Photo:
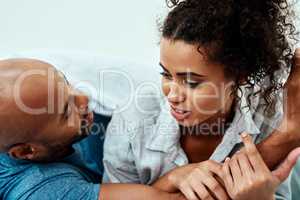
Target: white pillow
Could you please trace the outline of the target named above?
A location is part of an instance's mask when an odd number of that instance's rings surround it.
[[[55,66],[59,70],[64,73],[68,80],[74,87],[87,93],[91,98],[93,100],[90,106],[97,112],[107,115],[111,115],[113,110],[119,107],[125,107],[134,102],[134,97],[137,91],[154,90],[156,94],[160,91],[160,80],[158,70],[158,66],[148,66],[144,64],[140,64],[116,57],[103,56],[92,53],[86,53],[77,51],[47,51],[35,51],[15,53],[8,56],[2,56],[2,59],[7,58],[32,58],[41,60],[49,63]]]

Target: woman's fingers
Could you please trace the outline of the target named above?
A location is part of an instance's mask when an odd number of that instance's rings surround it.
[[[223,166],[219,163],[215,161],[211,160],[207,161],[207,164],[208,170],[218,175],[218,174],[220,171],[222,167]]]
[[[214,178],[212,174],[210,175],[205,174],[201,171],[199,171],[199,175],[201,176],[201,182],[209,189],[209,193],[210,193],[215,197],[212,199],[225,200],[229,199],[227,194],[221,184]],[[201,197],[202,200],[204,198],[199,195],[199,194],[197,195]]]
[[[233,183],[234,185],[241,182],[242,180],[242,173],[238,162],[236,156],[233,156],[233,159],[232,157],[229,163],[229,168],[233,178]]]
[[[247,179],[251,179],[251,176],[253,176],[254,171],[247,156],[246,156],[244,152],[239,152],[241,153],[237,153],[236,156],[241,169],[242,175],[243,177]]]
[[[272,172],[273,176],[274,176],[278,179],[280,183],[284,181],[289,175],[291,171],[296,163],[298,158],[299,158],[300,154],[300,148],[297,148],[291,152],[286,159],[282,162],[277,169]]]
[[[187,183],[186,184],[182,184],[179,188],[179,189],[188,200],[200,200],[197,196],[193,190],[192,186]]]
[[[233,186],[233,179],[231,174],[229,165],[230,161],[230,158],[226,158],[226,159],[223,165],[222,170],[223,175],[220,177],[222,177],[224,182],[227,189],[230,188],[234,187]]]
[[[232,198],[234,193],[236,189],[234,184],[232,175],[231,173],[229,164],[231,160],[230,160],[229,156],[228,158],[226,158],[222,167],[222,178],[224,182],[226,190],[228,195]]]
[[[259,170],[264,170],[268,169],[263,160],[255,145],[252,140],[252,137],[246,133],[242,133],[241,135],[242,139],[243,142],[245,147],[246,153],[251,164],[254,170],[254,171]]]
[[[217,181],[221,183],[222,184],[223,184],[222,179],[222,165],[219,163],[215,161],[211,160],[207,161],[207,170],[208,170],[214,174],[218,176],[216,176]]]
[[[211,195],[208,190],[201,182],[203,180],[199,179],[193,179],[195,180],[191,181],[191,186],[193,191],[195,191],[195,192],[199,198],[199,199],[204,200],[214,200],[214,199]]]
[[[183,193],[188,200],[210,200],[214,200],[213,198],[206,187],[202,184],[202,181],[207,178],[208,175],[209,177],[209,173],[203,173],[201,169],[195,168],[192,173],[188,176],[188,178],[183,181],[179,186],[180,191]]]

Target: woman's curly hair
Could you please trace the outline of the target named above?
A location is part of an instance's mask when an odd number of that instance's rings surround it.
[[[162,36],[169,39],[176,40],[182,40],[190,44],[195,44],[210,50],[209,59],[220,63],[224,65],[226,75],[234,77],[236,82],[235,91],[240,90],[242,85],[246,85],[251,88],[257,85],[261,85],[268,76],[271,85],[257,93],[263,93],[264,100],[271,103],[273,94],[281,88],[281,84],[274,75],[275,71],[284,68],[291,67],[293,55],[292,48],[289,42],[290,39],[296,41],[297,32],[290,19],[292,12],[288,4],[287,0],[181,0],[165,0],[171,9],[161,28]],[[250,97],[248,97],[248,103],[250,107]]]

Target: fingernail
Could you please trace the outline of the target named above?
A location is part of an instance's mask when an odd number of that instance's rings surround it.
[[[242,138],[245,138],[249,135],[245,132],[243,132],[241,135]]]
[[[230,160],[230,158],[228,156],[225,160],[225,162],[231,161]]]

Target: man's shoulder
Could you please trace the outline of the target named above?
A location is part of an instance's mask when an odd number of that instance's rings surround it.
[[[35,163],[27,161],[15,160],[4,154],[0,154],[0,185],[4,185],[10,182],[16,181],[20,178],[25,179],[32,179],[37,181],[41,181],[42,179],[46,179],[51,177],[66,174],[78,174],[85,175],[82,177],[87,177],[83,171],[83,170],[76,166],[68,163],[63,162],[43,163]]]
[[[15,160],[4,154],[0,154],[0,199],[15,199],[21,196],[33,193],[35,191],[39,188],[43,187],[48,188],[47,185],[62,187],[54,182],[68,181],[69,179],[70,183],[68,184],[74,184],[74,181],[83,182],[87,182],[92,183],[91,176],[85,171],[73,165],[66,163],[61,162],[42,164],[36,163],[32,163],[25,161],[21,161]],[[52,189],[55,191],[55,188]]]

